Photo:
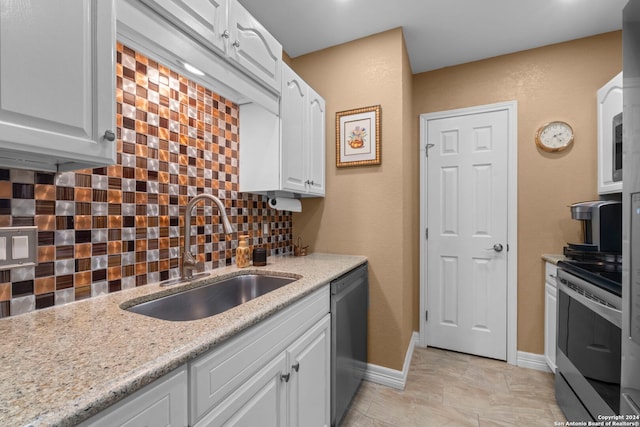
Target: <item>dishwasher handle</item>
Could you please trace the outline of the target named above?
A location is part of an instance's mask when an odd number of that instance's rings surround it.
[[[363,280],[368,281],[368,272],[367,267],[369,265],[365,264],[360,266],[340,277],[331,282],[331,294],[336,295],[340,293],[345,291],[349,286],[355,286],[354,283],[359,283]]]

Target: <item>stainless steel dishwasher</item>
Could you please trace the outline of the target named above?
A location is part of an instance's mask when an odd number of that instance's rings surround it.
[[[369,295],[368,286],[368,265],[366,263],[331,282],[331,331],[332,335],[331,358],[331,418],[332,426],[339,426],[347,410],[361,383],[367,368],[367,340]]]

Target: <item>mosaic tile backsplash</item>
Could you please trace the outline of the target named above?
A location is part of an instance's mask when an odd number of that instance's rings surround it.
[[[179,276],[180,257],[183,240],[184,212],[188,200],[197,194],[210,193],[221,199],[234,229],[233,235],[225,237],[216,208],[205,202],[194,209],[191,226],[191,249],[205,265],[205,271],[233,264],[239,234],[249,234],[249,245],[266,247],[271,255],[291,252],[292,238],[291,213],[272,210],[262,196],[238,193],[238,106],[181,75],[118,43],[117,50],[117,128],[118,160],[115,166],[55,174],[20,170],[0,169],[0,226],[38,226],[38,266],[0,271],[0,317],[10,316]]]

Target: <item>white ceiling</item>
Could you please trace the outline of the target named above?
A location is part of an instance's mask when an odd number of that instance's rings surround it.
[[[239,0],[283,45],[284,49],[292,58],[397,27],[403,28],[413,73],[417,73],[602,33],[622,29],[622,9],[628,0]]]

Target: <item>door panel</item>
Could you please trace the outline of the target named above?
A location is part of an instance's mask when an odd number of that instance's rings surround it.
[[[220,426],[235,427],[251,427],[255,426],[274,427],[281,427],[286,425],[286,384],[282,378],[282,374],[287,372],[286,359],[286,353],[281,353],[237,390],[210,412],[200,421],[196,425],[196,427],[216,427]]]
[[[310,106],[308,113],[308,147],[310,154],[308,157],[308,168],[310,181],[309,188],[309,192],[318,195],[325,196],[325,104],[325,100],[309,86],[308,91],[308,99],[307,101]]]
[[[231,58],[256,77],[279,93],[281,89],[282,45],[237,1],[230,2],[229,19],[230,44],[228,53]]]
[[[427,307],[429,314],[427,325],[427,345],[506,360],[507,328],[507,234],[508,113],[507,109],[427,120],[426,132],[430,147],[427,162],[427,225],[429,230],[427,264]]]
[[[282,90],[281,106],[282,128],[282,164],[281,187],[285,190],[302,193],[306,192],[305,180],[307,180],[305,172],[307,154],[305,150],[305,136],[303,124],[307,118],[305,112],[307,108],[307,95],[304,82],[289,68],[285,67],[283,74],[284,82]]]

